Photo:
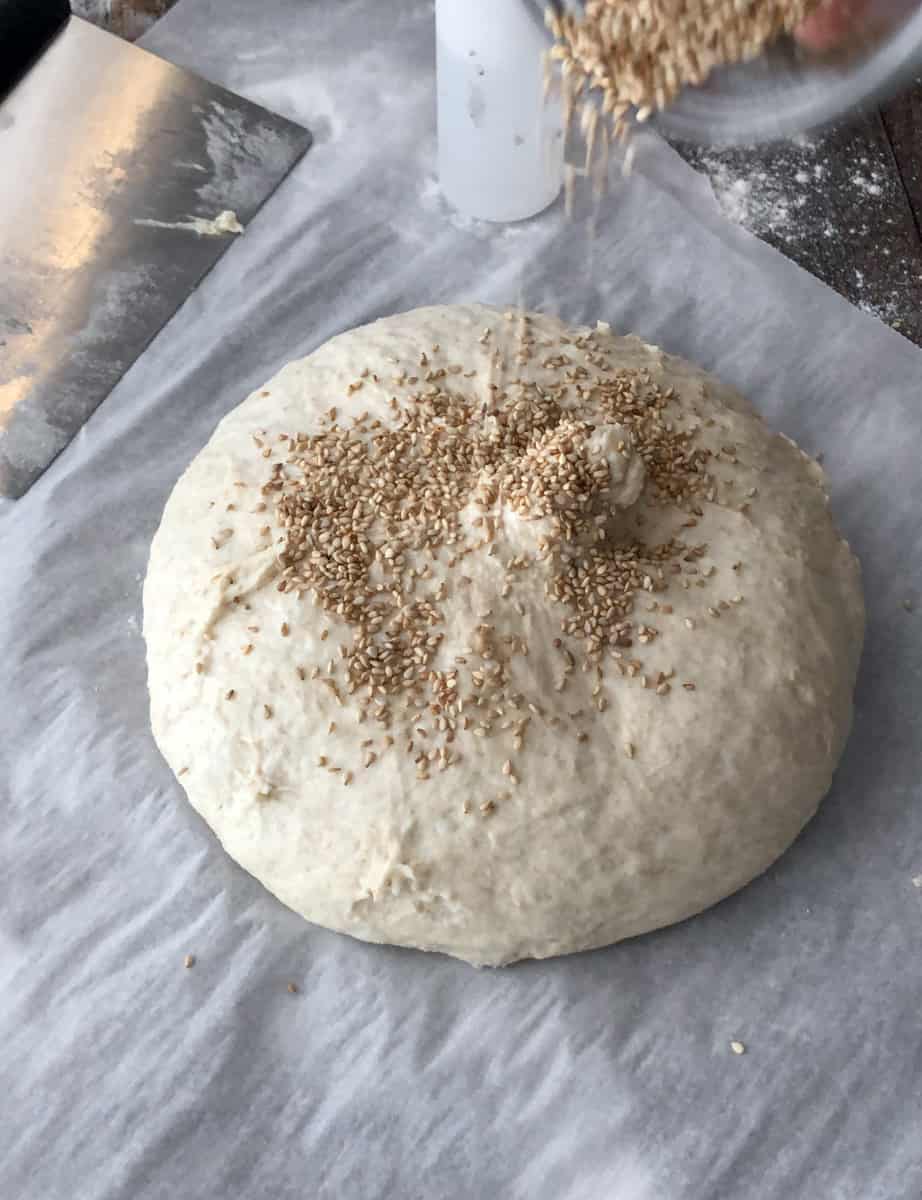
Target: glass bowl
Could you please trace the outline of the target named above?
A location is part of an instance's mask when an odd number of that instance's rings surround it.
[[[917,0],[871,0],[872,30],[833,55],[820,56],[801,49],[789,39],[782,40],[755,61],[716,70],[702,86],[684,89],[669,108],[655,116],[655,127],[669,138],[713,144],[753,143],[780,139],[832,121],[855,109],[890,95],[922,68],[922,4]],[[567,7],[575,11],[574,0],[567,0]]]

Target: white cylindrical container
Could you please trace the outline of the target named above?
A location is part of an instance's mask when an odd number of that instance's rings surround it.
[[[448,201],[465,215],[496,222],[518,221],[536,214],[552,203],[560,192],[563,175],[563,136],[559,101],[545,98],[543,53],[547,46],[534,0],[436,0],[438,109],[438,160],[441,188]]]

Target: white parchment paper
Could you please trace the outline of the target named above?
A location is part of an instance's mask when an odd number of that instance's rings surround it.
[[[718,215],[706,184],[664,148],[645,150],[638,173],[605,206],[590,263],[584,231],[554,211],[524,226],[493,228],[463,221],[443,207],[435,181],[432,5],[421,0],[185,0],[148,37],[148,46],[313,128],[317,145],[41,481],[18,503],[0,510],[0,1195],[9,1200],[244,1198],[616,1200],[892,1200],[922,1193],[922,891],[911,880],[922,873],[922,613],[902,606],[922,599],[922,354]],[[830,797],[793,849],[757,883],[697,919],[603,952],[483,973],[444,958],[364,945],[306,925],[230,862],[185,801],[149,737],[139,602],[149,543],[170,487],[224,413],[281,365],[349,326],[420,303],[462,300],[515,302],[524,263],[524,300],[576,320],[605,319],[707,365],[752,397],[775,425],[827,460],[836,516],[865,564],[870,623],[853,735]]]

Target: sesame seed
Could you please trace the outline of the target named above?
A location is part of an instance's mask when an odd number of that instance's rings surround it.
[[[187,970],[195,965],[196,959],[193,954],[186,954],[184,957],[183,964]]]
[[[743,1055],[746,1050],[745,1044],[738,1040],[734,1040],[729,1043],[731,1051],[736,1055]]]
[[[427,378],[404,402],[391,397],[388,420],[366,428],[367,412],[340,428],[333,408],[320,434],[281,435],[289,456],[268,470],[262,493],[272,498],[280,536],[274,548],[281,571],[277,589],[311,599],[337,629],[337,655],[310,673],[360,723],[372,719],[427,743],[415,758],[418,778],[428,778],[429,761],[443,769],[461,759],[452,743],[467,736],[485,738],[510,729],[516,753],[524,752],[524,740],[510,713],[519,708],[544,716],[532,698],[509,691],[508,662],[533,650],[524,637],[484,623],[494,615],[480,594],[473,605],[481,623],[469,636],[474,645],[451,658],[449,671],[437,666],[445,631],[441,602],[449,595],[449,582],[472,583],[456,570],[470,554],[496,555],[497,498],[520,517],[548,521],[535,553],[505,562],[495,591],[508,596],[518,572],[542,567],[549,601],[562,604],[561,634],[574,639],[572,651],[555,638],[564,660],[560,691],[581,673],[598,672],[592,695],[595,712],[607,710],[599,659],[610,650],[620,675],[636,675],[642,665],[620,663],[622,649],[651,643],[667,633],[634,621],[634,607],[673,613],[661,596],[673,573],[705,551],[682,543],[609,545],[597,523],[610,491],[609,468],[588,452],[588,438],[598,424],[615,423],[628,430],[622,452],[641,454],[657,502],[698,513],[694,498],[714,487],[705,470],[709,452],[664,415],[670,397],[644,369],[616,372],[606,367],[582,390],[589,376],[565,337],[547,347],[549,368],[576,385],[577,400],[564,406],[549,386],[491,384],[486,406],[477,388],[468,396],[452,365],[431,370],[425,350],[416,351]],[[482,509],[476,536],[463,528],[460,515],[473,496]],[[576,541],[589,547],[577,556],[555,554],[556,547]],[[441,547],[449,548],[447,580],[436,570]],[[516,313],[524,345],[533,340],[527,320]],[[415,387],[419,381],[403,373],[395,385]],[[477,419],[485,415],[494,423],[483,435]],[[363,762],[369,766],[374,751],[363,745]],[[526,606],[515,600],[515,610],[524,618]],[[451,391],[440,381],[452,373]],[[506,777],[516,782],[509,759]]]

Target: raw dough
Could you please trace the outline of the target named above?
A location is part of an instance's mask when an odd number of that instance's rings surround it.
[[[718,901],[763,871],[795,838],[824,795],[846,739],[864,622],[859,565],[831,522],[820,467],[765,424],[740,397],[700,370],[634,338],[474,305],[420,309],[343,334],[282,371],[225,418],[174,489],[153,543],[143,599],[153,728],[158,744],[195,805],[232,856],[284,902],[312,921],[363,939],[443,951],[476,964],[498,964],[597,947],[680,920]],[[368,607],[337,615],[347,573]],[[380,614],[381,625],[357,644],[356,611]],[[408,520],[416,480],[426,480],[424,510]]]

